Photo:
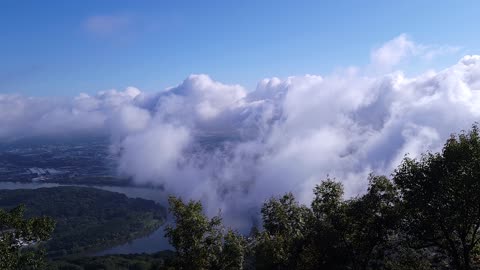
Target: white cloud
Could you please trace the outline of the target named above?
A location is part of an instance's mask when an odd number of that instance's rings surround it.
[[[167,124],[157,124],[147,129],[143,132],[127,135],[121,143],[121,148],[123,153],[119,163],[119,168],[120,172],[133,177],[141,183],[164,183],[178,181],[178,179],[173,179],[176,175],[171,174],[177,170],[177,164],[183,157],[183,151],[186,147],[189,141],[189,131],[182,127],[177,127]]]
[[[112,137],[112,148],[119,152],[119,173],[132,177],[139,183],[153,183],[164,186],[167,191],[190,198],[202,199],[212,215],[221,207],[228,221],[240,225],[247,220],[238,217],[252,214],[252,208],[257,207],[269,196],[293,190],[305,203],[312,195],[311,188],[328,174],[344,182],[349,196],[364,192],[368,172],[390,174],[407,152],[414,157],[427,150],[439,150],[450,133],[465,129],[480,118],[480,56],[464,56],[458,63],[438,72],[429,71],[409,78],[400,71],[390,72],[385,75],[367,76],[358,71],[322,76],[304,75],[284,79],[274,78],[262,80],[254,91],[248,92],[242,86],[221,84],[204,75],[192,75],[176,87],[154,94],[146,94],[135,88],[129,88],[124,91],[109,90],[93,96],[82,94],[72,100],[53,100],[0,94],[0,140],[36,135],[53,135],[59,132],[73,134],[89,132],[108,134]],[[404,34],[383,46],[373,54],[372,61],[384,66],[393,66],[409,53],[422,58],[425,53],[418,53],[418,46]]]
[[[402,34],[385,43],[381,46],[372,50],[370,55],[371,65],[373,69],[382,72],[389,71],[411,57],[417,57],[421,59],[430,61],[438,57],[459,52],[461,47],[446,45],[422,44],[414,42],[407,34]]]
[[[401,34],[401,35],[389,41],[381,46],[382,47],[377,48],[371,52],[371,58],[372,64],[376,67],[384,69],[389,69],[393,67],[402,61],[406,57],[416,52],[416,46],[414,42],[405,34]]]
[[[444,55],[451,54],[459,52],[461,48],[457,46],[447,46],[449,45],[441,46],[437,46],[429,45],[431,46],[426,46],[421,49],[423,49],[423,53],[422,57],[428,60],[432,60],[433,59]]]

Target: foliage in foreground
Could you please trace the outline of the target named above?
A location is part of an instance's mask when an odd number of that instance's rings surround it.
[[[175,227],[171,226],[166,227],[166,234],[171,244],[176,249],[176,255],[174,264],[177,269],[217,269],[221,270],[234,269],[240,269],[243,265],[246,240],[233,230],[226,230],[221,223],[221,218],[217,216],[209,219],[202,213],[203,209],[200,202],[192,201],[185,203],[180,199],[172,196],[169,199],[170,207],[170,211],[173,215],[175,220]]]
[[[41,269],[44,265],[43,255],[44,251],[38,248],[40,242],[48,240],[54,228],[54,221],[46,217],[38,217],[27,219],[24,218],[25,207],[21,205],[10,210],[0,209],[0,269],[4,270],[25,269]]]
[[[384,176],[370,175],[368,189],[364,195],[349,199],[343,199],[343,186],[331,178],[323,181],[314,189],[314,199],[309,207],[300,204],[291,193],[269,199],[261,209],[263,229],[245,237],[235,233],[223,226],[219,217],[208,219],[202,212],[202,205],[195,201],[183,202],[180,198],[170,197],[170,208],[176,223],[176,227],[168,227],[166,235],[176,250],[176,269],[358,269],[454,269],[461,270],[480,269],[480,137],[478,128],[475,124],[471,130],[452,137],[447,141],[441,153],[426,153],[419,159],[405,158],[393,175],[392,181]]]

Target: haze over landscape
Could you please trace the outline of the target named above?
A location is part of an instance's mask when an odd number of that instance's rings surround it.
[[[246,233],[260,222],[260,205],[273,196],[292,192],[300,203],[309,204],[314,198],[313,189],[323,179],[331,177],[343,184],[346,199],[366,194],[371,173],[390,176],[406,157],[419,158],[423,153],[440,151],[452,133],[469,129],[480,117],[480,42],[472,27],[477,21],[472,12],[480,7],[476,2],[436,3],[432,1],[389,4],[373,1],[360,8],[358,2],[292,3],[206,3],[202,7],[186,2],[146,2],[132,6],[132,2],[105,1],[97,5],[94,1],[77,2],[69,6],[56,1],[32,2],[24,8],[11,0],[1,3],[4,42],[0,49],[0,82],[0,159],[0,181],[107,186],[160,190],[155,201],[165,205],[168,194],[201,201],[209,218],[221,211],[225,224]],[[82,143],[60,144],[54,143],[78,139]],[[451,15],[451,20],[441,18],[432,13]],[[31,142],[40,142],[40,146],[30,146]],[[387,14],[376,14],[381,9]]]

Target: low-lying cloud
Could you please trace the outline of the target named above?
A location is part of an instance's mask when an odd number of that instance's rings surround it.
[[[122,91],[105,91],[93,96],[82,94],[72,100],[58,100],[10,95],[0,95],[0,140],[9,140],[28,136],[66,134],[108,134],[112,141],[112,150],[119,155],[118,174],[131,177],[138,183],[150,183],[164,186],[167,191],[187,198],[202,199],[211,215],[221,208],[228,221],[238,224],[264,200],[270,196],[292,191],[305,203],[311,198],[314,185],[329,175],[343,182],[349,195],[355,195],[364,191],[368,173],[390,174],[406,154],[415,157],[428,150],[439,150],[450,133],[465,129],[480,118],[480,55],[467,55],[451,66],[441,71],[429,71],[410,78],[400,71],[379,75],[369,75],[359,69],[322,76],[304,75],[284,79],[274,78],[261,80],[255,90],[249,91],[241,86],[222,84],[205,75],[191,75],[179,85],[158,93],[144,93],[134,87]],[[391,68],[420,47],[403,34],[372,53],[372,65]],[[424,45],[422,55],[431,55]]]

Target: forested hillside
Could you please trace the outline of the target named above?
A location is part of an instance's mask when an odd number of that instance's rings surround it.
[[[8,209],[23,203],[26,208],[26,217],[45,216],[53,218],[55,222],[55,229],[50,240],[46,244],[47,253],[49,257],[56,257],[74,254],[83,254],[120,244],[152,232],[164,222],[167,213],[164,208],[152,201],[141,199],[133,199],[121,194],[92,188],[78,187],[57,187],[49,188],[14,190],[0,190],[0,207]]]

